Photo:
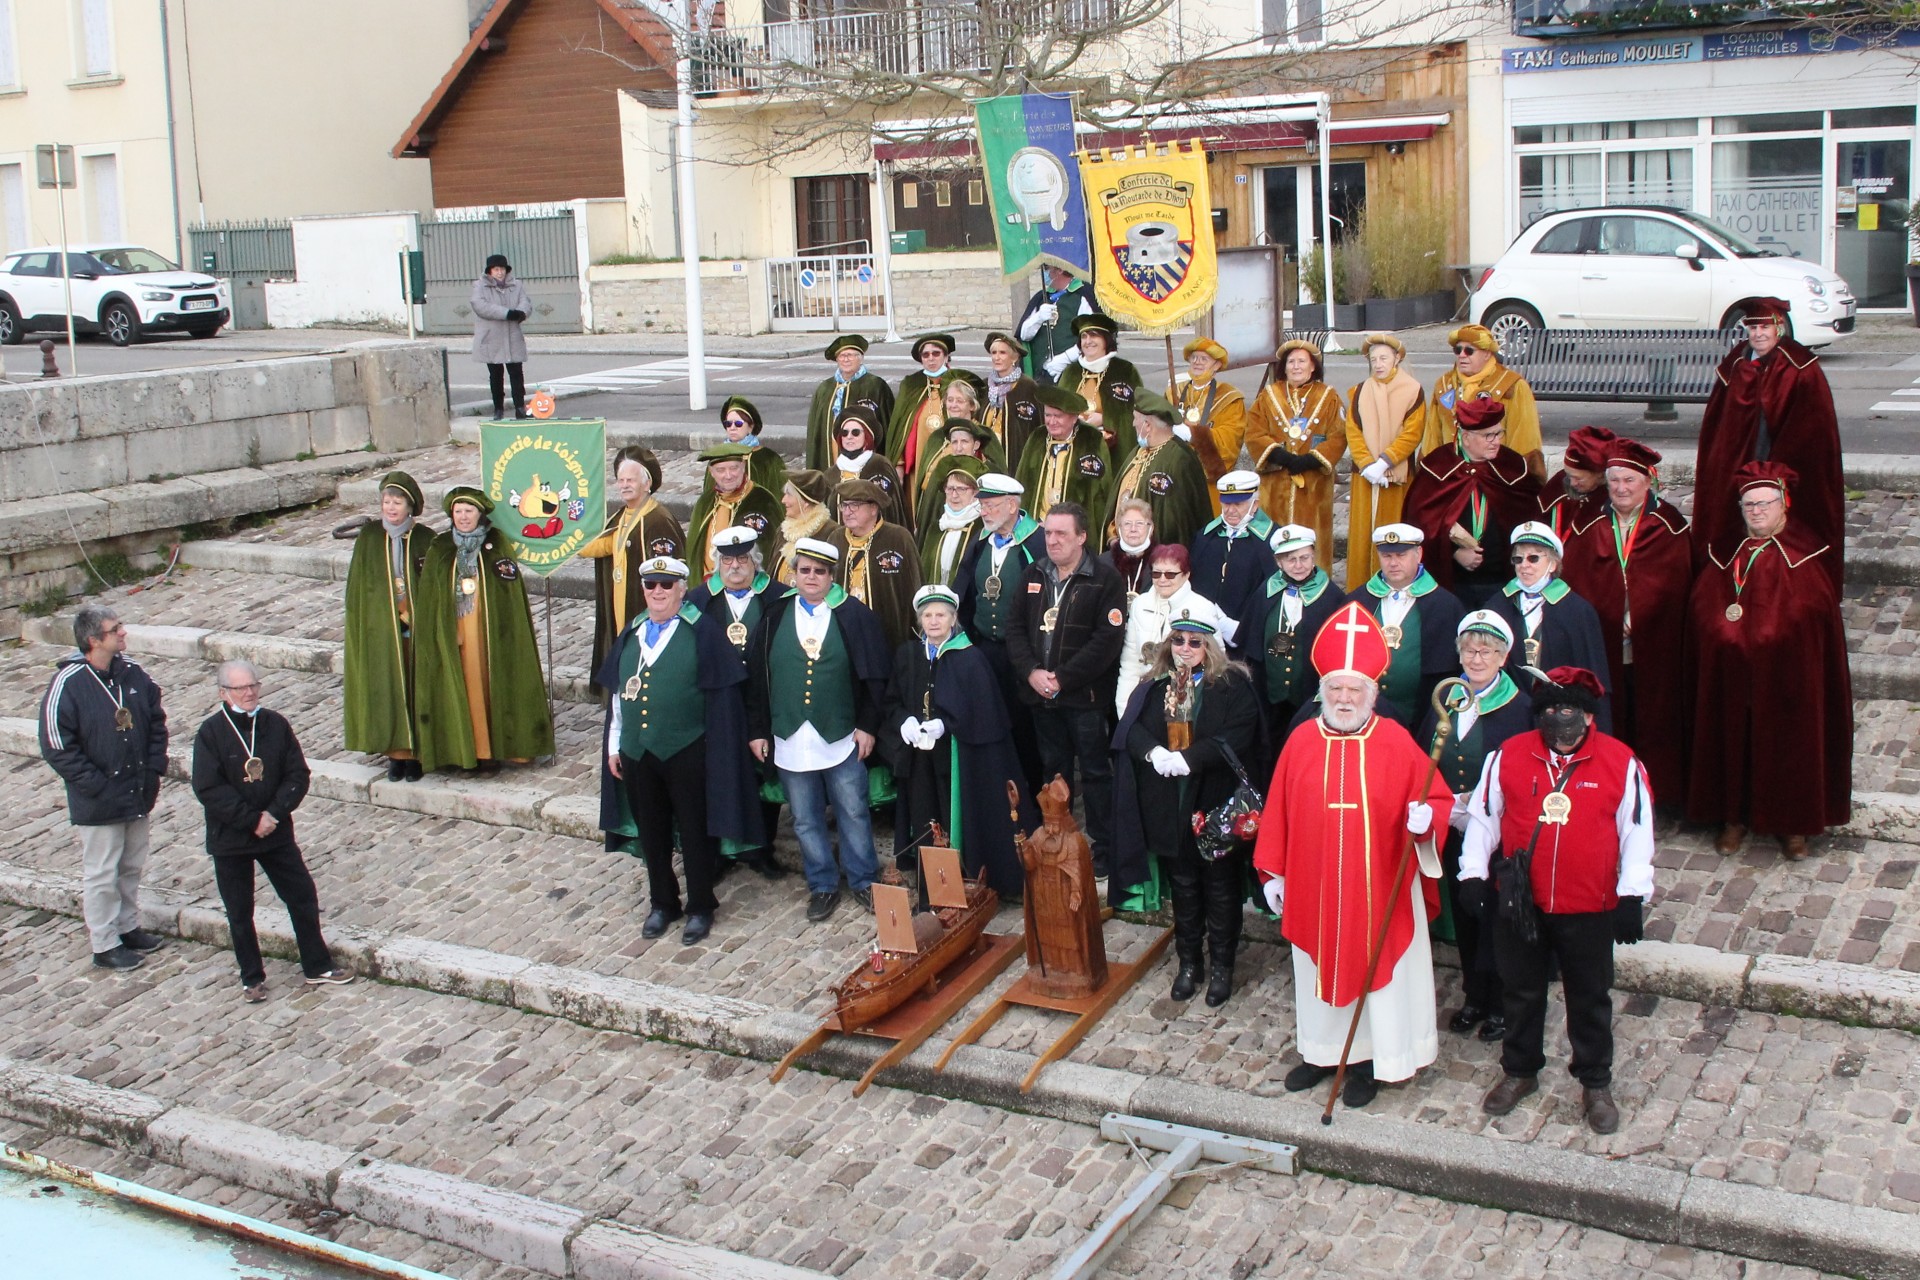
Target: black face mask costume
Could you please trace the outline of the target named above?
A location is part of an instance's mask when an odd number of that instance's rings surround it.
[[[1542,707],[1536,711],[1535,722],[1543,740],[1550,750],[1560,754],[1570,754],[1583,742],[1588,730],[1585,713],[1576,706],[1561,704]]]

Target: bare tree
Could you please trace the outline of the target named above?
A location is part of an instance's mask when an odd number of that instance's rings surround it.
[[[691,53],[694,92],[705,98],[752,96],[755,144],[702,160],[752,164],[837,142],[854,151],[867,149],[876,133],[901,144],[949,142],[970,137],[972,104],[977,99],[1029,92],[1073,93],[1080,118],[1103,128],[1138,133],[1169,112],[1203,126],[1227,120],[1221,99],[1346,88],[1364,82],[1416,47],[1449,39],[1505,11],[1482,0],[1266,0],[1269,30],[1219,31],[1196,0],[925,0],[874,7],[814,7],[814,0],[767,0],[771,22],[726,26],[712,8],[654,0],[620,0],[621,7]],[[630,41],[581,48],[634,66]]]

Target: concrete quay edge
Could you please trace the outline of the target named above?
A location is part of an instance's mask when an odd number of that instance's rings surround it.
[[[1560,1219],[1660,1243],[1679,1243],[1850,1275],[1897,1278],[1920,1273],[1920,1233],[1907,1215],[1455,1130],[1347,1112],[1330,1128],[1317,1123],[1316,1105],[1067,1061],[1051,1064],[1030,1095],[1017,1086],[1034,1059],[1022,1053],[966,1045],[945,1073],[931,1070],[942,1046],[936,1042],[879,1077],[886,1085],[1090,1125],[1111,1111],[1295,1144],[1313,1170],[1444,1199]],[[212,1117],[150,1098],[0,1060],[0,1110],[19,1120],[135,1150],[274,1194],[322,1191],[334,1207],[552,1275],[616,1276],[618,1268],[589,1272],[568,1247],[594,1226],[574,1210]],[[814,1028],[814,1019],[729,997],[709,996],[417,939],[370,939],[371,976],[462,997],[504,988],[514,1009],[771,1062]],[[868,1038],[842,1036],[805,1061],[804,1068],[850,1078],[867,1069],[883,1048]],[[294,954],[289,930],[263,929],[261,943],[274,955]],[[620,1235],[589,1250],[598,1263],[602,1250],[645,1243]],[[726,1274],[792,1276],[804,1273],[778,1269]]]
[[[104,1143],[171,1165],[289,1200],[333,1208],[378,1225],[398,1228],[541,1274],[575,1280],[612,1280],[643,1275],[660,1280],[711,1280],[717,1274],[753,1280],[819,1280],[821,1274],[594,1217],[581,1210],[441,1173],[360,1155],[350,1150],[281,1133],[185,1105],[0,1058],[0,1114],[51,1132]]]
[[[1920,1034],[1920,974],[1833,961],[1727,952],[1697,945],[1648,941],[1616,951],[1616,989],[1755,1011],[1802,1016]],[[599,841],[598,803],[590,796],[561,795],[487,779],[436,777],[405,783],[389,782],[380,768],[349,761],[311,760],[312,794],[340,802],[367,804],[431,818],[452,818]],[[1879,839],[1920,843],[1920,805],[1908,797],[1871,793],[1855,797],[1854,822],[1847,830]],[[37,725],[20,717],[0,717],[0,754],[38,755]],[[190,744],[174,743],[169,750],[169,775],[180,782],[190,778]],[[0,861],[0,898],[12,897],[24,869]],[[70,910],[48,904],[38,898],[10,898],[24,905],[78,914],[77,895]]]

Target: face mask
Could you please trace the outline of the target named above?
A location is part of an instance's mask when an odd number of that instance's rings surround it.
[[[1584,713],[1574,706],[1557,705],[1543,708],[1535,714],[1536,726],[1549,749],[1559,754],[1570,754],[1580,746],[1586,736],[1588,727]]]

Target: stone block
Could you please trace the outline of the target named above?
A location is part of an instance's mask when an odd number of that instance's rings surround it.
[[[1850,820],[1845,827],[1838,829],[1840,833],[1905,844],[1920,844],[1920,803],[1915,797],[1891,793],[1857,793],[1853,794]]]
[[[1740,1007],[1745,998],[1747,974],[1754,960],[1751,956],[1694,945],[1671,944],[1651,940],[1615,950],[1615,984],[1616,988],[1700,1003]]]
[[[351,553],[350,544],[342,542],[338,547],[321,550],[293,545],[209,540],[183,544],[181,551],[181,562],[192,567],[326,580],[343,580]]]
[[[49,495],[85,493],[123,484],[129,479],[126,442],[123,436],[94,441],[75,441],[11,450],[0,455],[0,503],[42,498]],[[64,519],[58,525],[62,534],[68,536]]]
[[[24,384],[0,383],[0,450],[72,442],[81,436],[78,385],[69,380]]]
[[[334,1175],[354,1159],[352,1151],[279,1133],[191,1107],[176,1107],[149,1124],[146,1134],[148,1152],[156,1159],[234,1184],[304,1204],[329,1204]]]
[[[450,419],[442,348],[434,343],[381,340],[353,344],[348,349],[354,358],[359,392],[345,403],[363,403],[368,410],[370,440],[377,449],[402,451],[430,447],[447,442]]]
[[[1889,1280],[1920,1275],[1920,1234],[1912,1215],[1705,1177],[1688,1178],[1675,1233],[1651,1238],[1832,1273]]]
[[[162,1100],[129,1090],[115,1089],[75,1077],[45,1071],[0,1058],[0,1114],[59,1134],[136,1151],[140,1149],[149,1126],[169,1109]]]
[[[599,1221],[588,1226],[573,1239],[569,1252],[575,1280],[800,1280],[818,1280],[822,1273],[755,1258],[613,1222]]]
[[[436,817],[461,819],[539,831],[538,809],[548,797],[547,792],[488,784],[484,781],[431,776],[411,784],[375,781],[369,789],[370,803],[384,807]]]
[[[210,395],[210,380],[206,371],[191,369],[76,379],[81,435],[90,438],[132,434],[154,429],[209,422],[214,416]]]
[[[598,974],[584,970],[541,964],[524,969],[513,978],[512,1005],[527,1011],[560,1017],[586,1026],[672,1040],[677,1043],[733,1054],[745,1053],[744,1045],[734,1031],[735,1025],[764,1014],[765,1006],[733,998],[684,991],[673,987]]]
[[[302,454],[311,452],[310,415],[304,411],[251,418],[248,422],[253,434],[254,446],[248,457],[254,466],[293,461]]]
[[[254,436],[250,422],[223,420],[213,422],[135,432],[126,435],[128,477],[136,481],[165,476],[183,476],[254,466],[258,460],[253,454]]]
[[[1887,655],[1854,653],[1849,656],[1853,695],[1857,699],[1882,699],[1920,702],[1920,666],[1912,658],[1892,657]],[[1913,563],[1904,567],[1904,576],[1898,581],[1910,583],[1920,579],[1920,557],[1913,557]],[[1854,560],[1849,559],[1849,581],[1853,580]]]
[[[9,554],[31,550],[57,543],[71,543],[73,529],[79,529],[83,534],[107,528],[107,503],[90,494],[50,492],[40,496],[0,498],[0,552]],[[10,471],[18,459],[10,455],[0,459],[0,472]]]
[[[600,810],[598,799],[582,796],[559,796],[546,801],[539,807],[539,821],[542,829],[560,835],[589,840],[602,840],[603,833],[599,825]]]
[[[81,913],[81,898],[78,880],[70,876],[59,876],[15,864],[0,865],[0,899],[22,907],[74,916]]]
[[[162,481],[127,484],[101,493],[108,507],[106,534],[117,536],[157,529],[178,527],[207,520],[212,516],[209,492],[203,485],[185,476]]]
[[[216,519],[278,509],[282,505],[279,500],[279,486],[274,476],[260,469],[241,467],[223,471],[199,474],[188,477],[206,489],[208,509]]]
[[[489,1258],[553,1276],[567,1276],[566,1240],[589,1220],[579,1211],[439,1173],[382,1162],[368,1162],[342,1171],[333,1194],[333,1206],[379,1225],[396,1227],[476,1252]]]
[[[329,409],[315,410],[309,416],[310,451],[317,456],[326,456],[364,450],[370,441],[369,416],[364,405],[351,405]]]
[[[234,420],[303,414],[313,410],[334,408],[338,403],[330,361],[326,358],[295,357],[253,362],[206,371],[211,385],[211,407],[214,418]]]
[[[338,641],[315,640],[265,634],[228,632],[208,632],[204,634],[201,656],[212,662],[243,660],[263,668],[325,673],[338,671],[343,660],[343,645]]]
[[[1894,970],[1777,955],[1756,956],[1749,979],[1749,1007],[1763,1011],[1920,1032],[1920,975]]]
[[[231,929],[223,909],[210,907],[188,906],[178,911],[174,933],[181,938],[210,947],[226,950],[232,947]],[[263,952],[277,956],[284,953],[278,948],[271,946],[272,920],[261,921],[256,912],[256,929]],[[266,907],[274,900],[270,897],[267,902],[256,903],[258,907]],[[285,929],[285,920],[282,914],[280,924]]]
[[[128,623],[126,627],[129,655],[137,659],[142,656],[164,657],[197,660],[204,657],[203,643],[210,633],[200,628]],[[70,634],[65,638],[71,642]]]
[[[369,803],[369,788],[374,781],[385,779],[385,768],[344,761],[312,759],[309,763],[312,775],[310,789],[313,795],[337,801],[352,803]]]
[[[372,956],[376,975],[383,981],[506,1005],[513,1004],[513,981],[534,964],[524,958],[480,949],[410,937],[395,937],[380,945]]]

